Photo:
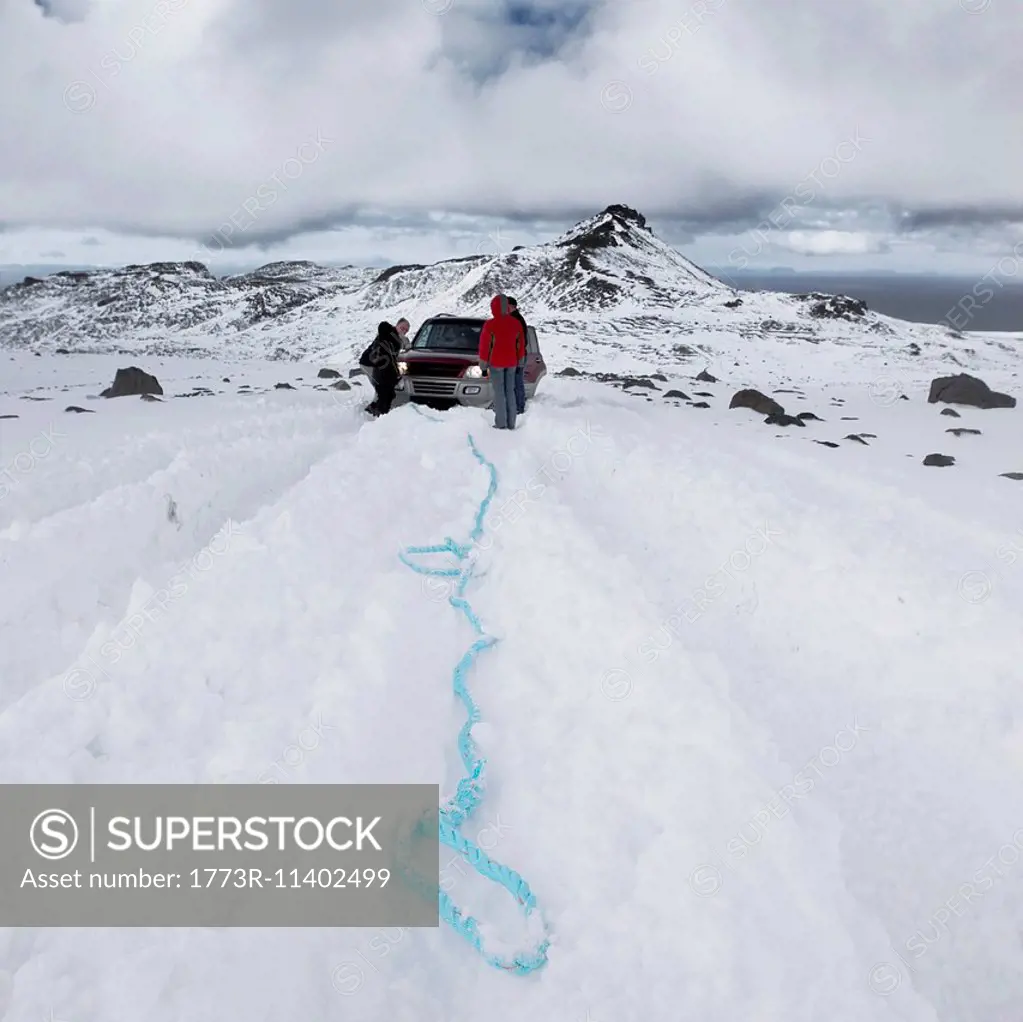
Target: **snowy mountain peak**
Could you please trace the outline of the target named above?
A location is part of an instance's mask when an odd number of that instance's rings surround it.
[[[574,269],[599,273],[614,287],[603,289],[607,298],[616,295],[620,299],[634,298],[642,304],[652,304],[662,307],[676,306],[681,298],[696,291],[729,291],[724,284],[656,236],[641,213],[626,204],[612,204],[595,216],[582,220],[551,244],[553,248],[567,250]]]
[[[612,205],[596,215],[580,221],[553,242],[556,247],[578,246],[590,249],[595,249],[626,244],[638,244],[640,237],[639,232],[643,232],[647,238],[654,238],[652,230],[648,227],[644,216],[629,207],[620,205]]]
[[[602,215],[609,215],[629,224],[634,224],[642,229],[649,230],[646,219],[643,215],[633,208],[623,204],[612,204],[605,208]]]
[[[642,230],[653,236],[645,217],[632,207],[620,204],[612,204],[595,216],[584,219],[555,241],[554,245],[563,246],[577,244],[592,248],[596,248],[619,244],[628,239],[633,232]]]

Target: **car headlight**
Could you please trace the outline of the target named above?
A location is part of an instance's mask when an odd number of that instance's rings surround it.
[[[467,378],[482,378],[483,374],[482,369],[478,366],[470,366],[465,372],[464,376]]]
[[[400,374],[406,374],[408,370],[408,366],[407,362],[399,361],[397,365],[398,365],[398,370]]]

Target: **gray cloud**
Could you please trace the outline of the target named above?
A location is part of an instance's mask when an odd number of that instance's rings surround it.
[[[583,48],[593,29],[600,7],[608,0],[490,0],[484,3],[460,3],[456,0],[440,21],[441,35],[439,59],[450,62],[459,72],[480,85],[500,78],[512,68],[533,67],[556,58],[571,59]],[[442,8],[447,0],[425,0]]]
[[[88,0],[32,0],[43,11],[44,17],[52,18],[67,23],[81,22],[88,16],[90,4]]]
[[[246,2],[222,4],[210,20],[206,38],[210,51],[231,62],[244,64],[247,58],[258,63],[269,54],[283,54],[296,61],[314,59],[341,38],[365,36],[367,43],[376,42],[368,34],[403,16],[416,15],[417,3],[396,3],[392,0],[379,0],[371,4],[362,0],[288,0],[287,4],[268,0],[250,0]],[[386,66],[385,54],[381,54],[381,67]],[[306,63],[306,72],[315,69]]]
[[[898,220],[899,231],[911,232],[934,228],[957,227],[1000,227],[1012,224],[1023,224],[1023,204],[998,206],[955,206],[903,211]]]
[[[487,217],[547,236],[615,201],[638,207],[664,237],[741,234],[787,210],[782,230],[929,236],[935,230],[997,230],[1023,217],[1023,134],[1018,131],[1023,65],[1017,57],[1023,5],[996,2],[976,16],[952,0],[848,0],[839,6],[775,0],[713,0],[682,6],[671,0],[619,5],[588,0],[288,0],[104,0],[103,14],[69,28],[54,16],[85,10],[84,0],[37,0],[51,18],[30,2],[0,2],[0,90],[19,99],[0,108],[5,159],[0,167],[0,206],[7,228],[38,227],[208,240],[275,174],[285,185],[228,239],[235,246],[272,246],[298,234],[356,226],[398,231],[466,229],[460,218]],[[319,131],[333,140],[292,179],[283,169]]]

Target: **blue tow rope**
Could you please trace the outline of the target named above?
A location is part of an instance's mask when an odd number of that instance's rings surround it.
[[[486,515],[497,488],[496,467],[482,455],[470,434],[467,441],[476,460],[489,470],[489,489],[477,512],[474,526],[467,544],[459,544],[447,536],[443,544],[407,548],[398,556],[404,564],[421,575],[459,579],[448,603],[462,611],[478,637],[456,665],[453,675],[453,690],[466,708],[467,719],[458,735],[458,747],[466,773],[458,782],[456,793],[440,810],[438,828],[440,842],[459,852],[480,875],[501,885],[516,898],[528,919],[537,907],[535,896],[520,874],[490,858],[483,850],[460,833],[460,828],[480,805],[484,794],[486,761],[480,757],[471,733],[481,714],[467,687],[466,676],[481,652],[496,644],[496,638],[487,635],[464,595],[473,574],[472,549],[482,535]],[[549,943],[547,928],[543,923],[544,937],[533,950],[508,957],[487,951],[476,919],[460,910],[446,892],[439,892],[440,917],[470,942],[489,965],[520,975],[526,975],[546,965]],[[428,568],[412,562],[409,557],[449,553],[460,567],[446,569]]]

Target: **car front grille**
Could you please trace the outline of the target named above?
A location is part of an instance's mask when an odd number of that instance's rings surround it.
[[[413,395],[427,397],[454,397],[458,385],[457,380],[410,377],[405,377]]]
[[[450,378],[457,377],[465,370],[465,365],[457,362],[417,362],[409,362],[409,375],[416,377],[443,377]]]

